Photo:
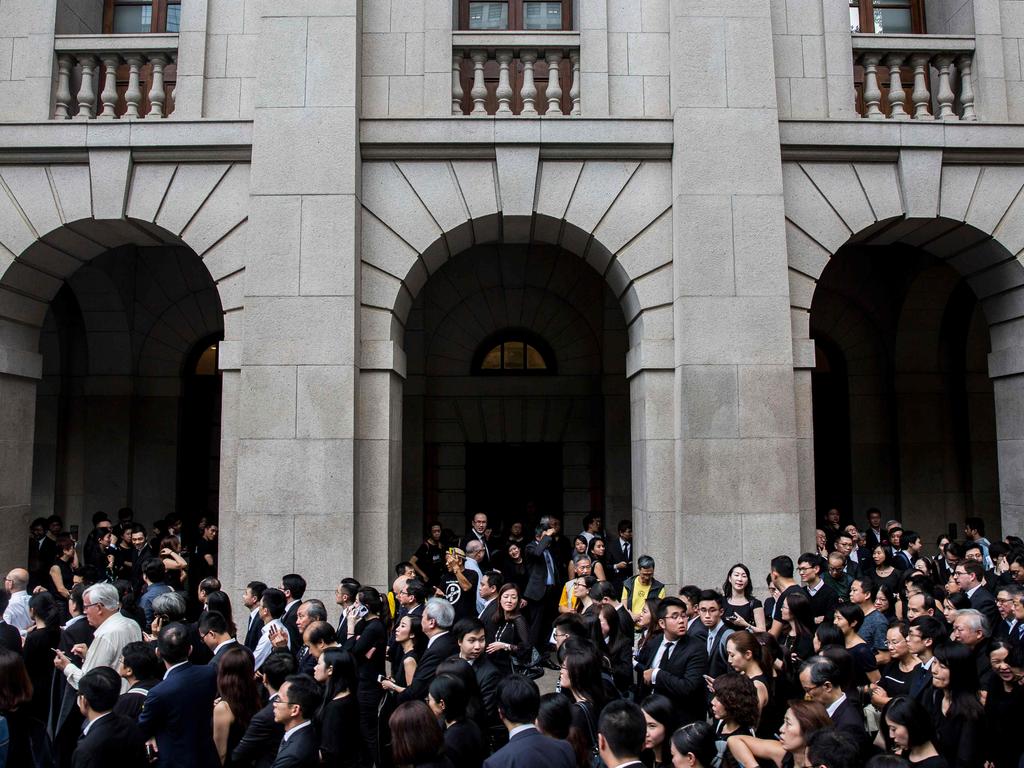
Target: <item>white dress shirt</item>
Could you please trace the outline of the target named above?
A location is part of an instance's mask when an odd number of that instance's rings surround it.
[[[31,596],[27,591],[22,590],[11,594],[9,604],[3,615],[4,621],[12,626],[16,627],[23,636],[34,623],[29,616],[28,606]]]
[[[273,649],[269,636],[270,630],[273,627],[285,632],[287,643],[289,650],[291,640],[290,635],[280,619],[275,619],[264,625],[254,654],[255,662],[255,669],[258,670],[262,664],[269,656]]]
[[[87,735],[93,724],[103,717],[108,715],[112,713],[108,711],[100,714],[95,718],[89,721],[88,722],[83,729],[81,735],[83,738]]]
[[[311,725],[311,721],[307,720],[298,725],[284,732],[283,738],[283,742],[287,742],[291,737],[295,733],[300,730],[306,727]]]
[[[846,694],[841,694],[839,698],[826,708],[828,714],[831,719],[835,712],[842,703],[846,700]]]
[[[77,691],[79,681],[84,674],[97,667],[109,667],[115,670],[125,644],[142,641],[142,631],[135,621],[115,612],[96,629],[92,643],[89,647],[84,664],[81,668],[70,662],[62,671],[70,685]],[[128,689],[127,681],[122,679],[122,692]]]

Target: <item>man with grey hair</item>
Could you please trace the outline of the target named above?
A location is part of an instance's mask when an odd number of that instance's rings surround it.
[[[119,613],[120,604],[118,592],[114,586],[106,583],[91,586],[84,591],[83,611],[89,624],[96,629],[92,645],[78,644],[71,649],[74,653],[85,660],[81,667],[77,666],[62,652],[58,651],[54,659],[54,666],[63,673],[69,684],[76,690],[83,675],[93,669],[100,667],[109,667],[115,671],[123,648],[127,643],[142,641],[142,633],[137,623]],[[122,680],[122,693],[126,688],[126,682]]]
[[[478,614],[482,611],[486,604],[486,600],[481,597],[479,593],[479,587],[483,579],[483,575],[482,564],[485,558],[486,550],[482,542],[476,539],[472,539],[468,541],[465,549],[466,555],[465,568],[476,574],[476,585],[477,585],[475,597],[476,613]]]
[[[799,682],[807,699],[818,702],[824,706],[836,730],[847,733],[854,738],[862,755],[870,742],[866,729],[864,715],[859,704],[847,698],[843,688],[843,673],[835,662],[825,656],[817,655],[809,658],[801,667],[799,675]]]
[[[981,690],[985,690],[992,677],[991,663],[989,657],[989,640],[991,633],[991,626],[986,616],[978,610],[972,609],[963,609],[955,612],[953,620],[953,627],[951,635],[952,640],[969,648],[975,659]]]
[[[397,704],[409,701],[423,701],[426,697],[440,662],[459,652],[458,644],[450,631],[455,617],[454,607],[444,598],[432,598],[426,601],[421,620],[421,627],[428,640],[427,647],[420,659],[413,677],[406,688],[401,690],[391,681],[385,681],[381,684],[387,688],[398,691]]]

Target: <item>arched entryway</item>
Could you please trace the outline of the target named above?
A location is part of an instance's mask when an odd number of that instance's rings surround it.
[[[514,520],[530,526],[541,512],[560,515],[568,532],[578,531],[585,514],[600,514],[609,525],[631,517],[629,446],[629,396],[626,371],[627,330],[618,302],[598,273],[576,257],[553,245],[476,246],[450,259],[425,285],[412,306],[404,336],[407,370],[403,402],[403,551],[414,551],[426,525],[436,522],[461,534],[473,513],[486,512],[496,533],[502,533]]]

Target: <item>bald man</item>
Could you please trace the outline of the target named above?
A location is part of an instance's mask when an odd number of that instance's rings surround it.
[[[22,568],[15,568],[8,573],[5,579],[5,587],[11,594],[9,605],[3,614],[4,621],[10,625],[16,627],[23,637],[34,622],[29,618],[28,604],[31,597],[27,590],[29,579],[29,574],[27,570]]]

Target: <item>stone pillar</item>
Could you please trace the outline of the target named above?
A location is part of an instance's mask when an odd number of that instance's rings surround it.
[[[32,508],[32,478],[36,397],[37,384],[41,376],[41,355],[32,353],[0,348],[0,515],[4,528],[4,535],[0,537],[0,569],[5,571],[16,566],[26,567],[28,531]]]
[[[237,595],[248,580],[257,578],[276,586],[284,573],[299,571],[308,579],[308,597],[319,597],[330,605],[338,579],[354,572],[353,516],[356,506],[355,420],[353,413],[357,385],[359,196],[358,97],[361,4],[345,0],[321,0],[303,3],[265,3],[261,8],[248,236],[244,318],[237,363],[224,363],[225,369],[238,365],[237,415],[228,415],[235,383],[225,380],[225,423],[238,418],[224,445],[237,439],[237,479],[231,528],[225,528],[227,563],[223,576],[230,594]]]
[[[0,5],[0,61],[4,62],[0,67],[0,121],[41,121],[53,117],[52,86],[56,69],[56,58],[54,54],[54,38],[57,14],[57,0],[11,0]]]
[[[742,560],[760,577],[773,554],[795,554],[800,538],[794,372],[781,165],[769,0],[746,0],[742,2],[671,4],[672,109],[675,125],[673,169],[674,232],[675,383],[680,411],[676,435],[681,475],[675,509],[681,559],[680,582],[700,582]],[[724,55],[707,61],[708,71],[697,80],[686,66],[690,53],[708,39],[722,40]]]
[[[987,531],[989,538],[994,541],[1005,533],[1019,532],[1024,524],[1024,350],[1018,347],[993,351],[989,356],[989,374],[993,380],[996,426],[996,440],[1002,531]]]

